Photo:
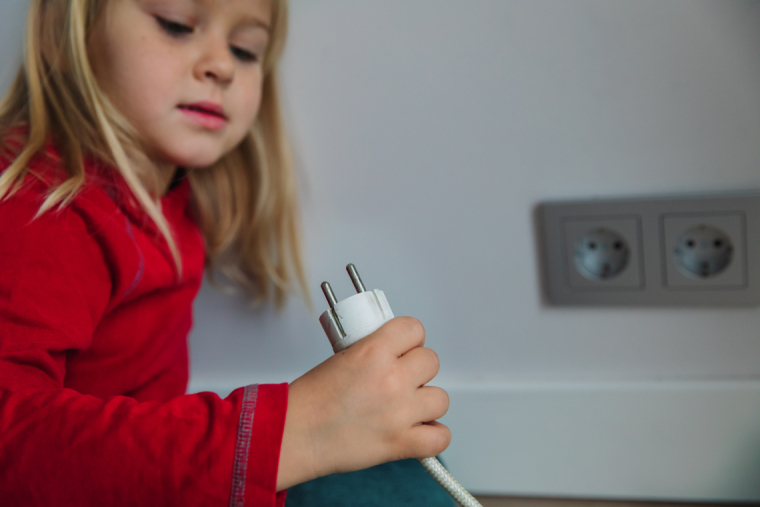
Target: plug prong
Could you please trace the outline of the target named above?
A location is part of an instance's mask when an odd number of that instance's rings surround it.
[[[358,294],[366,291],[365,287],[353,263],[351,263],[346,266],[346,268],[353,284]]]
[[[320,284],[324,294],[332,310],[334,310],[338,302],[332,289],[329,283],[326,281]]]

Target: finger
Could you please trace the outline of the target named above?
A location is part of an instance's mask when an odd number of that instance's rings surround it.
[[[448,410],[450,401],[448,394],[444,389],[434,386],[425,386],[418,389],[415,397],[416,401],[415,422],[421,422],[425,423],[437,420],[445,415]]]
[[[368,337],[367,344],[374,342],[379,342],[387,350],[389,350],[399,357],[415,347],[421,347],[425,341],[425,331],[420,321],[412,317],[396,317],[386,323]]]
[[[436,352],[431,349],[422,347],[416,347],[403,355],[400,359],[400,364],[408,373],[416,386],[421,386],[431,381],[437,374],[440,368],[440,361]]]
[[[408,431],[406,441],[406,455],[411,458],[415,458],[419,459],[429,457],[434,457],[441,453],[447,448],[451,441],[451,433],[448,427],[438,422],[430,422],[413,427]]]

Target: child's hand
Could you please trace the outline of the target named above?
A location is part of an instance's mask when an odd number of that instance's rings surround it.
[[[424,385],[436,375],[439,369],[439,359],[434,350],[423,348],[425,333],[420,321],[409,317],[399,317],[388,322],[375,332],[330,358],[293,382],[290,387],[286,422],[281,450],[277,489],[281,490],[304,481],[332,473],[354,471],[397,459],[432,457],[442,452],[450,443],[451,436],[448,427],[435,421],[447,412],[449,401],[447,393],[441,388]]]

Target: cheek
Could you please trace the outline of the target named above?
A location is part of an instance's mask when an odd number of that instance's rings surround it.
[[[260,82],[256,81],[256,83],[242,87],[232,102],[236,116],[235,127],[235,135],[238,143],[251,128],[258,114],[260,108],[261,94],[261,87]]]
[[[110,99],[123,115],[132,122],[138,124],[146,120],[150,120],[166,108],[177,80],[176,57],[170,54],[163,48],[144,37],[136,36],[122,45],[110,46],[103,56],[101,83]]]
[[[132,107],[142,111],[142,115],[150,117],[164,113],[166,109],[174,105],[172,100],[179,81],[179,75],[177,59],[174,55],[166,54],[159,49],[151,51],[136,51],[130,55],[131,59],[125,65],[123,77],[123,83],[130,88],[127,93],[131,99]]]
[[[242,95],[239,102],[243,119],[249,128],[253,123],[259,111],[261,98],[261,86],[259,82],[247,89]]]

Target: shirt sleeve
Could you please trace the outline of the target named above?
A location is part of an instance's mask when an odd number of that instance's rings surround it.
[[[167,402],[140,402],[125,396],[99,398],[63,388],[67,357],[87,348],[111,297],[112,275],[86,218],[68,208],[33,219],[40,202],[20,194],[0,203],[0,505],[39,505],[232,506],[236,507],[284,505],[284,492],[276,493],[278,462],[287,406],[287,384],[250,386],[236,390],[224,399],[212,393],[179,396]]]

